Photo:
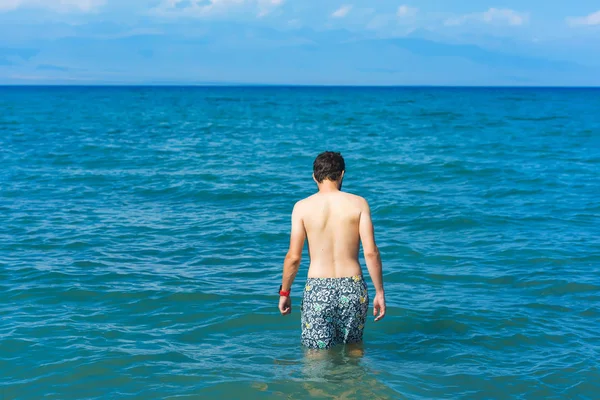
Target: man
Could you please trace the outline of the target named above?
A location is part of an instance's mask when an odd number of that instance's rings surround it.
[[[323,152],[316,157],[313,166],[313,178],[318,187],[318,193],[296,203],[292,215],[290,246],[284,262],[282,285],[280,291],[279,309],[282,315],[291,313],[290,291],[299,267],[305,240],[308,237],[310,264],[301,309],[302,333],[302,344],[309,348],[328,348],[341,343],[361,343],[369,300],[367,288],[358,259],[359,240],[362,244],[366,263],[376,291],[373,303],[375,321],[381,320],[385,314],[385,303],[380,255],[374,239],[374,232],[368,202],[361,197],[340,191],[346,167],[340,152]]]

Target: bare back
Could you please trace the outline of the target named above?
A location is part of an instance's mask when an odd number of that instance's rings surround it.
[[[299,203],[299,211],[308,240],[310,259],[310,265],[307,277],[316,278],[346,277],[361,274],[361,268],[358,259],[360,240],[359,225],[362,212],[366,203],[361,197],[340,191],[325,193],[318,193],[304,200]]]
[[[282,283],[280,287],[279,311],[284,315],[291,313],[291,304],[290,291],[301,264],[303,249],[308,238],[310,261],[308,278],[335,278],[326,285],[330,292],[334,281],[362,282],[363,292],[356,298],[365,305],[366,289],[363,279],[334,279],[352,277],[362,274],[359,258],[359,248],[362,244],[365,262],[376,293],[372,303],[376,322],[385,316],[385,302],[381,259],[379,250],[375,242],[374,229],[369,204],[361,197],[341,191],[342,184],[345,173],[345,163],[340,153],[326,151],[318,155],[313,164],[313,179],[318,188],[318,193],[298,202],[294,206],[291,217],[290,245],[284,260]],[[312,285],[307,285],[304,292],[311,291]],[[310,324],[303,324],[304,329],[312,329]],[[362,330],[361,325],[356,329]]]

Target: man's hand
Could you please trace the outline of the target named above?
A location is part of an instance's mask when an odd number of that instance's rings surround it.
[[[287,296],[280,296],[279,303],[279,309],[282,315],[290,314],[291,312],[291,298]]]
[[[385,315],[386,311],[385,298],[383,293],[376,293],[373,303],[373,314],[376,318],[375,317],[375,322],[376,322],[382,319]]]

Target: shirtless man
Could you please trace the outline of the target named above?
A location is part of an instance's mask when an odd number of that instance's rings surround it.
[[[375,321],[381,320],[385,314],[385,302],[380,255],[375,241],[369,206],[366,200],[358,196],[340,191],[346,167],[341,153],[325,152],[318,155],[313,164],[313,177],[318,187],[318,193],[296,203],[292,215],[290,246],[284,262],[282,284],[280,288],[279,309],[282,315],[291,313],[290,290],[299,268],[304,242],[308,237],[310,265],[301,308],[302,334],[302,344],[309,348],[328,348],[341,343],[361,343],[369,301],[367,288],[358,259],[359,245],[361,240],[368,270],[376,291],[373,302]]]

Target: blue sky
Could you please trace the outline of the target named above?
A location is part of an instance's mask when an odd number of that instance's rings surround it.
[[[113,83],[211,83],[433,85],[600,85],[600,4],[597,0],[553,1],[422,0],[418,1],[246,0],[0,0],[0,84],[68,83],[77,84]]]

